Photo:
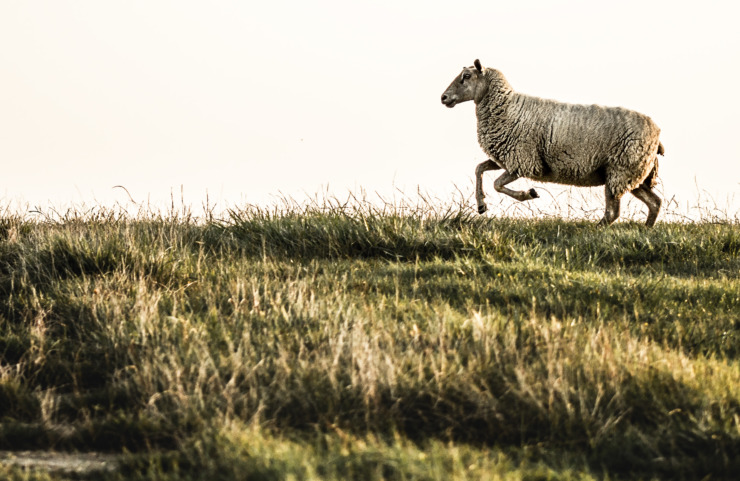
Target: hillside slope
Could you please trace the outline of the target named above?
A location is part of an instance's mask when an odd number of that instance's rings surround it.
[[[737,223],[659,223],[653,230],[626,222],[604,229],[574,221],[489,219],[452,207],[429,212],[340,206],[328,208],[233,211],[225,221],[199,223],[184,215],[129,217],[105,211],[39,223],[6,216],[0,226],[0,450],[32,449],[129,451],[118,474],[123,479],[242,478],[249,473],[260,479],[442,479],[499,476],[579,479],[593,476],[720,477],[740,471],[740,231]],[[25,476],[14,468],[0,468],[6,477]]]

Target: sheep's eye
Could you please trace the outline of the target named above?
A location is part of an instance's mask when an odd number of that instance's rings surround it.
[[[468,73],[467,73],[463,75],[463,80],[467,80],[470,79],[471,75]]]

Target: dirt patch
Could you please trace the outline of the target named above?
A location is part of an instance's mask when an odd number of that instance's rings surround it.
[[[0,465],[15,466],[27,469],[47,471],[51,473],[85,475],[97,472],[112,472],[118,467],[119,456],[99,453],[73,453],[46,451],[0,451]]]

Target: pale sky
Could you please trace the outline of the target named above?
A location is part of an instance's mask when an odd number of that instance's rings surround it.
[[[486,159],[476,141],[474,107],[470,102],[450,110],[440,104],[440,94],[461,69],[479,58],[484,66],[500,69],[519,92],[567,102],[622,106],[648,114],[658,123],[666,150],[660,169],[663,196],[687,204],[695,201],[699,192],[740,210],[740,44],[740,3],[728,1],[509,1],[309,1],[40,1],[0,0],[0,160],[5,170],[0,179],[0,205],[27,203],[31,206],[124,203],[128,196],[114,185],[124,185],[136,201],[169,202],[171,192],[184,191],[186,202],[199,206],[207,197],[225,207],[248,203],[268,203],[281,193],[296,197],[348,190],[387,193],[397,188],[412,195],[418,188],[445,200],[457,189],[471,195],[475,165]],[[552,185],[520,180],[513,186],[557,189]],[[494,173],[485,174],[489,200],[498,196],[493,190]]]

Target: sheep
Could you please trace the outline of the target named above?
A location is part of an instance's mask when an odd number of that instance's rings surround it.
[[[476,106],[478,142],[489,158],[476,167],[476,202],[480,215],[487,211],[482,186],[482,175],[485,171],[503,169],[503,174],[494,181],[494,189],[522,202],[539,197],[534,188],[524,191],[510,190],[506,185],[521,177],[576,186],[605,186],[606,212],[598,225],[611,225],[620,215],[620,198],[628,191],[648,206],[647,226],[654,226],[662,201],[651,189],[656,185],[658,166],[657,154],[665,154],[659,138],[660,129],[648,116],[619,107],[569,104],[521,94],[514,91],[502,73],[495,69],[482,67],[477,58],[472,67],[465,67],[442,94],[441,101],[449,109],[462,102],[473,100]]]

